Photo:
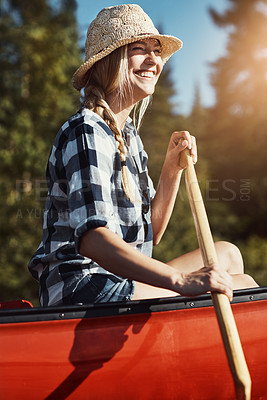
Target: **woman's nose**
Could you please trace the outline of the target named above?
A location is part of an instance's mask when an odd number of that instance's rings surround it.
[[[147,64],[151,64],[155,65],[157,62],[156,56],[154,52],[152,51],[150,52],[148,52],[146,56],[145,61]]]

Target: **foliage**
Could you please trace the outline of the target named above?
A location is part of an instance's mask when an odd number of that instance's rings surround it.
[[[267,45],[267,1],[245,0],[231,0],[228,9],[222,14],[217,13],[214,9],[210,9],[210,15],[218,26],[228,30],[229,35],[226,53],[213,64],[212,83],[216,92],[216,105],[210,110],[208,130],[204,139],[211,149],[207,154],[211,168],[211,178],[214,179],[213,192],[209,194],[213,201],[209,211],[213,219],[216,209],[223,215],[214,218],[222,222],[216,224],[217,228],[216,235],[227,232],[230,240],[238,244],[243,251],[248,273],[263,270],[265,264],[262,260],[267,256],[265,243],[267,234],[266,179],[267,160],[264,150],[267,144],[267,116],[266,112],[267,94],[267,59],[266,55]],[[267,284],[267,273],[259,273],[261,284]]]
[[[222,16],[212,9],[211,14],[215,23],[219,26],[229,28],[229,37],[226,55],[217,60],[213,67],[212,82],[216,91],[217,101],[210,114],[210,126],[208,139],[211,146],[211,158],[213,166],[213,176],[220,180],[221,187],[219,192],[222,197],[225,193],[222,185],[228,179],[233,179],[232,188],[235,192],[235,196],[229,205],[233,212],[241,217],[250,213],[253,208],[258,210],[253,217],[248,219],[246,228],[247,232],[252,231],[265,236],[267,235],[267,226],[265,222],[267,215],[266,206],[262,200],[266,190],[266,180],[265,173],[267,166],[267,161],[263,149],[267,144],[267,116],[266,112],[267,94],[267,59],[266,55],[267,43],[267,15],[266,11],[267,1],[245,0],[231,0],[232,5]],[[245,201],[240,200],[240,192],[245,181],[250,190],[249,198]],[[220,157],[213,156],[220,153]]]
[[[1,224],[0,230],[2,254],[0,265],[0,286],[1,300],[5,300],[25,297],[35,302],[38,296],[37,286],[27,271],[28,262],[39,243],[42,235],[42,212],[46,192],[45,185],[45,167],[52,141],[60,125],[73,111],[75,95],[70,80],[73,72],[80,63],[80,56],[77,27],[74,15],[75,0],[62,0],[55,9],[48,0],[5,0],[0,3],[1,10],[0,29],[1,34],[0,47],[0,89],[1,93],[0,104],[0,176],[1,198],[0,206]]]

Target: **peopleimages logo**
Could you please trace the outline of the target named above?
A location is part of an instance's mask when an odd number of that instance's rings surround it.
[[[203,182],[199,182],[203,199],[206,201],[222,201],[227,202],[236,201],[247,202],[251,200],[251,179],[242,179],[238,180],[230,179],[221,180],[217,179],[210,179]],[[23,179],[15,181],[15,200],[18,204],[29,195],[38,202],[44,202],[47,195],[47,184],[46,180],[42,179],[31,180],[27,179]],[[69,192],[70,188],[66,180],[60,180],[54,183],[52,191],[58,202],[62,201],[63,203],[68,201]],[[75,188],[73,196],[79,197],[82,192],[92,191],[89,181],[82,181],[82,187],[78,188],[74,187]],[[182,182],[177,197],[177,201],[188,201],[187,196],[185,192],[185,188]],[[171,187],[167,188],[161,189],[157,195],[162,197],[164,202],[169,195],[168,191],[172,191]],[[28,216],[32,217],[33,215],[37,218],[44,211],[38,209],[37,211],[29,210]],[[115,193],[121,200],[125,197],[123,191]],[[134,189],[138,190],[137,187]]]
[[[218,180],[206,180],[206,201],[226,201],[228,202],[233,201],[241,201],[246,202],[250,200],[251,196],[251,183],[250,179],[242,179],[238,180],[230,179],[226,179],[222,181]]]

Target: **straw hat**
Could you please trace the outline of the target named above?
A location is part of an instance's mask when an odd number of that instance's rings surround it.
[[[109,7],[102,9],[94,20],[93,20],[88,29],[85,47],[85,61],[77,70],[74,74],[72,81],[75,88],[79,90],[86,84],[86,80],[85,76],[87,71],[93,66],[93,64],[109,54],[116,49],[124,45],[135,42],[142,39],[153,38],[157,39],[161,42],[162,51],[161,55],[164,63],[169,59],[171,55],[182,47],[182,42],[177,38],[172,36],[159,34],[158,30],[154,27],[153,23],[149,17],[142,9],[139,5],[133,4],[127,4]]]

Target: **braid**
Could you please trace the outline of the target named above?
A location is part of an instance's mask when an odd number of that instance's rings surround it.
[[[130,187],[129,180],[128,170],[126,166],[126,160],[127,150],[124,143],[121,130],[119,129],[116,121],[116,117],[105,100],[105,96],[104,92],[100,87],[95,85],[87,84],[85,88],[85,98],[84,107],[91,109],[101,117],[109,126],[114,136],[117,146],[119,153],[121,164],[122,184],[123,190],[126,196],[131,202],[135,202],[135,198]]]

